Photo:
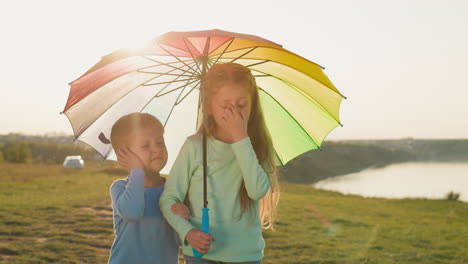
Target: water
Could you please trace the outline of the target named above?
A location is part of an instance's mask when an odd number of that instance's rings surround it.
[[[446,194],[453,191],[461,194],[459,200],[468,202],[468,163],[400,163],[377,169],[368,169],[360,172],[328,178],[313,185],[317,188],[336,191],[346,194],[355,194],[367,197],[400,198],[433,198],[438,199],[445,198]]]

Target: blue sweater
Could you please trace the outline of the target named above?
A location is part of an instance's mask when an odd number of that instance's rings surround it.
[[[163,187],[153,188],[144,188],[144,171],[141,169],[132,169],[130,176],[125,179],[115,181],[112,185],[110,190],[111,194],[114,220],[115,238],[114,242],[112,246],[109,261],[110,264],[130,263],[174,264],[178,264],[178,249],[179,241],[176,234],[163,217],[160,211],[159,204],[159,200],[160,196],[163,191]]]

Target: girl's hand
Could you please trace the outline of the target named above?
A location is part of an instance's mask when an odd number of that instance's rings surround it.
[[[140,158],[128,147],[125,147],[118,150],[117,151],[117,155],[118,163],[122,166],[126,168],[130,171],[135,168],[140,168],[144,169],[144,164]]]
[[[211,241],[215,240],[213,236],[205,233],[200,230],[196,229],[191,229],[187,234],[186,239],[192,247],[198,251],[198,252],[203,254],[207,254],[209,250],[211,245]]]
[[[225,109],[223,114],[221,116],[221,124],[219,124],[224,130],[230,132],[233,143],[238,141],[248,136],[247,129],[248,122],[247,118],[243,116],[241,112],[240,112],[230,103]]]
[[[181,216],[187,220],[190,220],[190,214],[189,210],[187,206],[181,202],[172,205],[171,210],[173,213]]]

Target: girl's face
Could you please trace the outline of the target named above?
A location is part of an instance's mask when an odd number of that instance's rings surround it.
[[[248,121],[250,114],[252,102],[251,96],[248,89],[238,84],[232,83],[227,83],[219,88],[214,94],[209,97],[207,104],[207,113],[213,116],[216,124],[220,124],[221,117],[223,113],[229,105],[231,105]]]

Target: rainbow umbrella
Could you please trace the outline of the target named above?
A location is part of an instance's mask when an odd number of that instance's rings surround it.
[[[202,75],[215,63],[236,62],[249,68],[256,78],[265,119],[279,163],[284,164],[303,153],[320,147],[326,136],[340,124],[339,107],[344,96],[339,92],[323,72],[321,66],[285,49],[280,45],[256,36],[217,30],[188,32],[170,32],[154,39],[141,49],[122,49],[105,56],[95,65],[83,75],[71,83],[69,96],[63,112],[70,121],[76,139],[94,147],[104,158],[115,159],[115,155],[109,140],[112,124],[122,116],[134,112],[147,112],[159,118],[165,126],[165,136],[170,156],[164,172],[168,171],[186,137],[194,133],[201,118],[199,91]],[[208,233],[209,229],[201,229]]]
[[[166,127],[166,137],[170,154],[175,155],[187,136],[194,133],[199,119],[199,90],[202,73],[215,63],[234,62],[244,65],[250,69],[256,78],[260,93],[260,98],[266,121],[279,162],[283,165],[299,155],[313,149],[319,149],[326,136],[340,124],[339,109],[343,96],[335,87],[323,72],[322,67],[285,49],[280,45],[256,36],[217,30],[188,32],[170,32],[154,39],[141,49],[121,49],[106,56],[78,79],[72,82],[68,99],[63,112],[68,118],[72,126],[75,138],[93,147],[105,158],[116,158],[109,140],[111,127],[116,120],[126,114],[134,112],[148,112],[158,117]],[[169,159],[167,169],[173,161],[173,157]]]

